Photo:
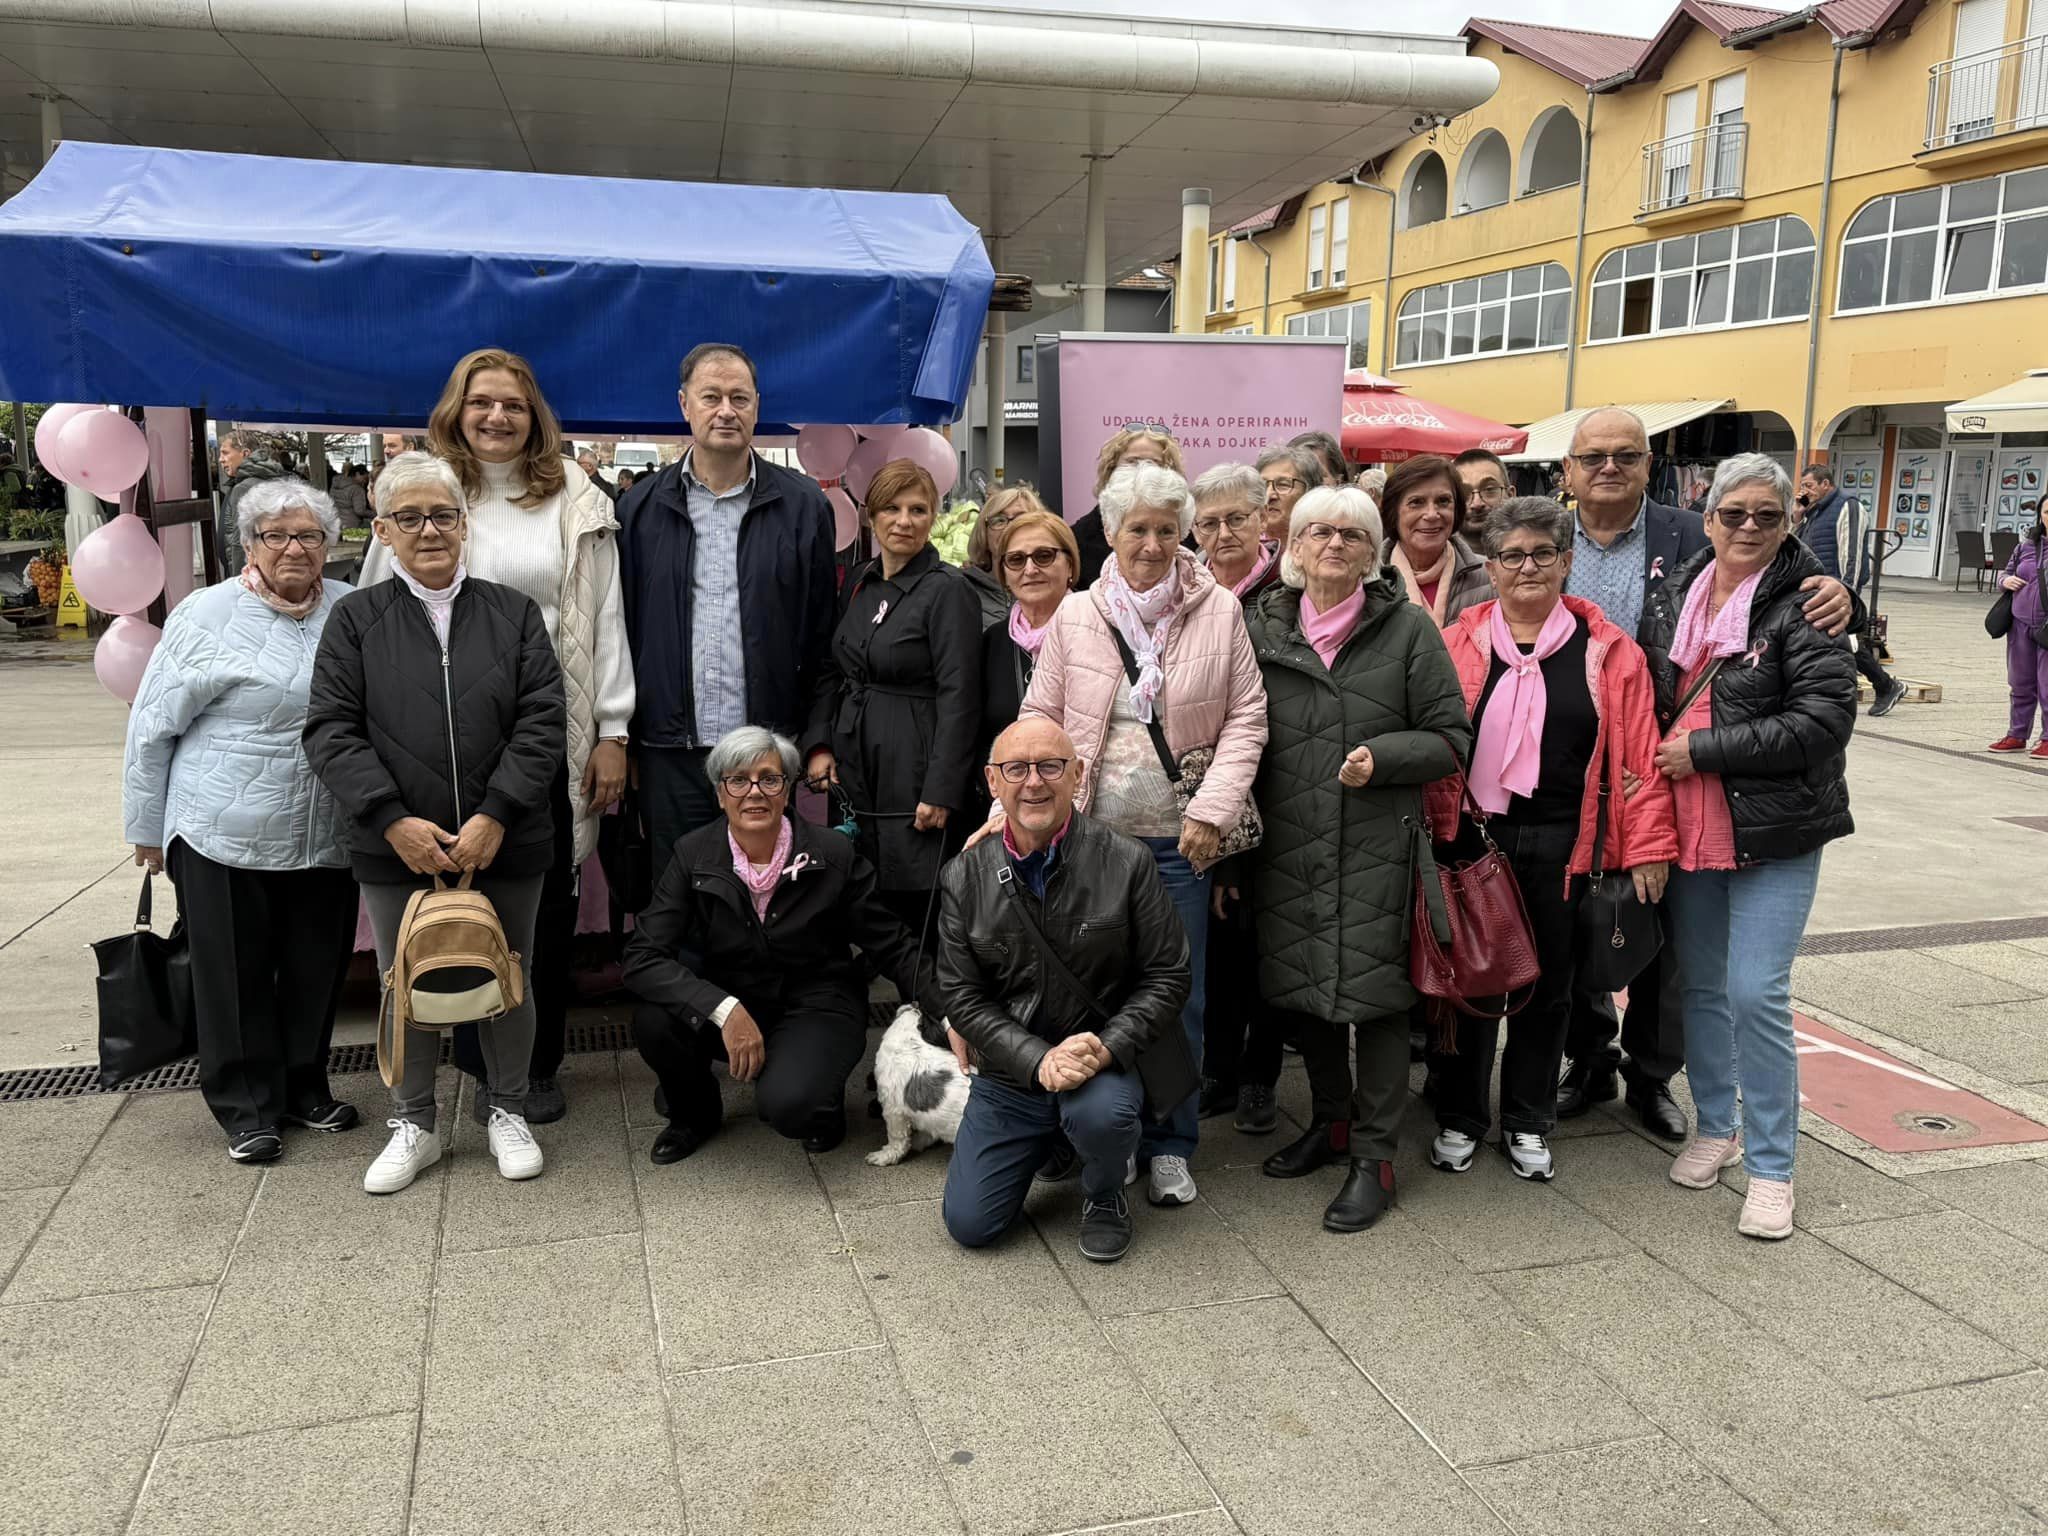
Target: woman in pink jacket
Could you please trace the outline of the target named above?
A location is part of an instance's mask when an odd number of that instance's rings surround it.
[[[1193,501],[1184,478],[1163,466],[1136,463],[1117,470],[1098,499],[1112,555],[1090,589],[1068,596],[1051,621],[1021,714],[1054,720],[1072,737],[1080,758],[1076,808],[1149,846],[1188,935],[1194,985],[1182,1019],[1193,1058],[1202,1060],[1208,870],[1218,856],[1223,829],[1238,821],[1267,738],[1265,689],[1237,601],[1181,544],[1192,523]],[[1190,1204],[1197,1192],[1187,1166],[1198,1140],[1198,1103],[1193,1094],[1162,1123],[1146,1127],[1138,1155],[1150,1163],[1149,1199],[1155,1204]],[[1174,781],[1188,753],[1213,754],[1184,815],[1177,805]]]

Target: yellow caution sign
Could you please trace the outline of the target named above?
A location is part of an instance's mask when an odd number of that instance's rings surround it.
[[[87,606],[74,585],[69,565],[64,568],[57,610],[56,621],[58,626],[84,629],[87,625]]]

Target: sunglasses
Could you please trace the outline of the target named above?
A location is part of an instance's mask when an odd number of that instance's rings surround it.
[[[1004,569],[1014,572],[1022,571],[1027,563],[1040,569],[1047,569],[1063,556],[1064,551],[1053,547],[1041,547],[1036,549],[1007,552],[1003,558]]]
[[[1785,522],[1785,513],[1780,510],[1753,511],[1737,508],[1716,509],[1714,515],[1724,528],[1732,530],[1739,529],[1752,521],[1760,531],[1771,531]]]

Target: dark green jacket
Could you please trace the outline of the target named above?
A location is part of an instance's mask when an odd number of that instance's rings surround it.
[[[1469,755],[1472,731],[1455,670],[1430,614],[1407,600],[1399,578],[1381,571],[1367,584],[1365,611],[1329,669],[1301,635],[1299,591],[1282,585],[1264,592],[1246,617],[1267,690],[1270,734],[1254,794],[1267,828],[1251,871],[1262,993],[1268,1005],[1347,1023],[1403,1013],[1415,999],[1408,978],[1408,931],[1413,889],[1413,821],[1419,820],[1424,786],[1448,774]],[[1362,744],[1372,751],[1373,776],[1363,789],[1345,788],[1337,779],[1346,755]]]

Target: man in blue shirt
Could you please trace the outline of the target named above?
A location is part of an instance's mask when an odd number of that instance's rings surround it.
[[[1815,555],[1826,572],[1856,590],[1864,580],[1863,542],[1867,527],[1862,503],[1836,486],[1833,468],[1825,464],[1812,464],[1803,471],[1798,486],[1798,504],[1805,510],[1796,535]],[[1874,642],[1867,632],[1857,635],[1853,652],[1857,668],[1873,688],[1872,716],[1887,715],[1906,694],[1906,685],[1892,678],[1881,665]]]

